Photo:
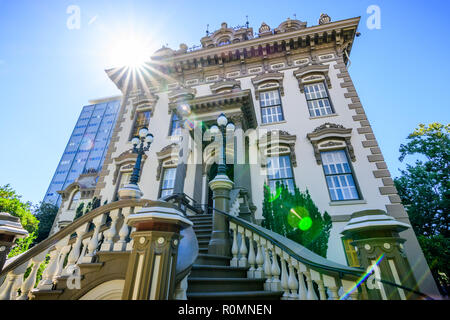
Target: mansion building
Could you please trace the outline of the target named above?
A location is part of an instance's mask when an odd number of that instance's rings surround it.
[[[106,70],[108,76],[122,93],[118,115],[101,170],[92,178],[85,174],[79,180],[93,182],[84,193],[84,183],[75,183],[60,192],[63,196],[57,220],[63,217],[59,230],[75,217],[75,210],[79,203],[91,201],[94,197],[111,206],[121,198],[120,191],[130,183],[137,156],[133,151],[132,140],[145,126],[154,137],[149,150],[142,157],[138,184],[143,199],[164,201],[174,195],[184,195],[190,202],[191,207],[207,215],[216,201],[212,187],[218,171],[222,142],[210,132],[222,112],[234,126],[234,132],[227,133],[225,140],[226,176],[230,179],[228,203],[224,207],[232,214],[256,226],[262,226],[265,184],[273,193],[279,183],[292,190],[296,187],[303,192],[307,190],[320,212],[328,212],[332,222],[326,257],[330,264],[354,268],[360,267],[364,248],[371,248],[367,243],[356,249],[354,239],[347,234],[354,224],[382,229],[385,223],[394,221],[401,239],[396,247],[407,263],[409,271],[390,261],[388,265],[394,283],[405,272],[417,282],[416,290],[433,297],[440,296],[373,131],[348,70],[349,57],[356,38],[360,17],[333,22],[328,15],[322,14],[317,25],[309,26],[304,21],[288,19],[275,27],[262,23],[257,31],[247,26],[233,28],[223,22],[219,29],[201,38],[201,46],[192,48],[182,43],[177,50],[164,47],[155,52],[146,63],[138,67],[123,67]],[[277,275],[276,262],[282,267],[281,285],[293,290],[292,277],[297,265],[287,258],[275,250],[270,252],[272,259],[272,275]],[[259,237],[253,236],[248,243],[230,249],[230,257],[253,250],[259,258]],[[321,283],[327,285],[327,277],[317,278],[319,296],[334,296],[333,285],[326,294],[321,291]],[[239,225],[230,231],[234,239],[248,235]],[[353,214],[365,211],[375,212],[370,219]],[[238,262],[240,267],[256,260],[248,254],[248,260]],[[383,251],[391,252],[391,245],[385,242]],[[188,283],[193,289],[199,280],[195,278]],[[405,297],[404,289],[399,289],[399,299]],[[201,237],[197,235],[202,252]],[[238,223],[230,221],[231,228]],[[310,278],[306,272],[307,285]]]

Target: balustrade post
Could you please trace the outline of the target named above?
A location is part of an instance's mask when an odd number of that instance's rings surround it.
[[[105,223],[106,219],[106,214],[100,214],[100,215],[96,217],[93,219],[93,223],[95,227],[92,237],[88,244],[88,251],[86,255],[82,258],[82,262],[85,263],[91,263],[94,261],[95,257],[96,250],[98,246],[99,240],[99,235],[101,226]]]
[[[8,273],[4,282],[6,282],[2,285],[3,289],[0,293],[0,300],[14,300],[17,298],[17,294],[18,290],[21,286],[23,281],[23,277],[31,261],[29,260],[24,263]]]
[[[288,300],[289,298],[289,292],[288,279],[289,277],[287,273],[288,273],[286,265],[286,262],[284,254],[286,253],[282,252],[281,253],[280,257],[281,263],[281,286],[283,291],[284,291],[283,295],[281,299],[284,300]]]
[[[115,209],[110,212],[111,223],[110,227],[105,233],[105,240],[102,245],[101,247],[101,251],[112,251],[114,246],[114,237],[116,236],[117,232],[116,227],[117,229],[117,224],[120,214],[120,209]]]
[[[308,267],[305,273],[304,271],[305,277],[306,275],[307,289],[307,300],[318,300],[317,296],[314,289],[313,284],[311,277],[311,274],[309,269]]]
[[[245,236],[245,229],[239,226],[238,227],[238,231],[241,237],[241,242],[239,250],[239,262],[238,266],[241,267],[248,267],[248,262],[247,258],[248,250],[246,245]]]
[[[77,264],[78,264],[82,263],[85,256],[88,250],[88,245],[91,240],[88,238],[87,238],[82,241],[82,246],[83,246],[79,257],[76,263]]]
[[[246,230],[246,236],[248,237],[249,241],[249,247],[248,260],[248,264],[250,267],[248,271],[247,272],[247,277],[250,278],[255,278],[255,263],[256,259],[255,254],[253,240],[253,234],[250,230]]]
[[[304,272],[306,272],[306,266],[299,262],[298,263],[297,272],[299,284],[298,300],[307,300],[308,294],[307,289],[305,283],[304,276]]]
[[[22,284],[21,289],[21,295],[16,299],[19,300],[26,300],[32,297],[31,291],[32,291],[35,285],[36,281],[37,272],[41,264],[45,259],[48,251],[46,250],[32,258],[31,260],[33,264],[31,271],[28,276]]]
[[[264,285],[264,289],[269,292],[271,289],[272,276],[271,271],[271,264],[268,246],[269,246],[269,244],[266,239],[261,238],[261,241],[264,248],[265,259],[264,260],[264,276],[266,277],[266,281]]]
[[[72,266],[76,265],[76,263],[80,256],[82,243],[84,234],[86,233],[88,229],[89,223],[87,223],[82,226],[76,230],[76,233],[77,237],[75,242],[72,247],[72,249],[68,257],[68,261],[67,265],[65,269],[65,275],[71,275],[73,267]]]
[[[334,277],[330,276],[323,274],[325,275],[322,275],[324,285],[328,288],[331,294],[332,301],[333,300],[339,300],[339,296],[338,291],[337,281]]]
[[[292,300],[296,300],[298,296],[297,294],[298,286],[299,288],[298,282],[295,276],[295,273],[294,266],[296,262],[294,258],[290,256],[288,262],[289,260],[288,268],[289,270],[288,287],[290,290],[289,299]]]
[[[124,207],[126,208],[122,208],[123,223],[121,229],[120,227],[119,235],[120,239],[113,245],[114,251],[125,251],[127,247],[126,238],[128,237],[130,229],[129,225],[125,222],[130,214],[132,208],[128,207]]]
[[[232,258],[230,262],[230,266],[235,267],[239,266],[238,265],[238,253],[239,253],[238,249],[237,230],[237,225],[233,223],[230,223],[230,227],[233,231],[233,240],[231,252],[232,254]]]
[[[62,250],[68,243],[69,238],[68,236],[55,244],[54,250],[50,251],[50,258],[49,263],[46,269],[44,270],[42,279],[38,285],[38,288],[42,290],[51,290],[53,287],[53,279],[58,270],[59,262]]]
[[[280,268],[278,263],[277,254],[277,250],[278,248],[274,245],[273,244],[271,249],[272,255],[272,266],[271,270],[272,276],[271,287],[271,291],[281,291],[281,285],[279,277],[280,275]]]
[[[64,264],[66,257],[69,253],[72,247],[72,245],[66,245],[62,248],[58,263],[57,271],[54,276],[53,279],[53,283],[56,283],[61,275],[63,275],[64,269]]]
[[[326,300],[326,292],[322,278],[320,273],[316,271],[311,269],[310,272],[312,281],[316,282],[316,283],[318,287],[320,300]]]
[[[264,261],[264,257],[262,252],[262,248],[260,240],[260,238],[258,235],[254,234],[254,239],[256,243],[257,247],[257,252],[255,262],[256,260],[257,268],[254,273],[254,277],[259,279],[264,277],[263,265]]]

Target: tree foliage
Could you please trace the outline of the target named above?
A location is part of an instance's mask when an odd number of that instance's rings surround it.
[[[48,237],[54,222],[56,216],[58,211],[58,207],[53,204],[44,202],[39,205],[35,207],[34,213],[39,222],[37,237],[35,241],[37,244]]]
[[[32,210],[32,202],[25,202],[21,200],[21,196],[19,195],[8,184],[0,187],[0,212],[6,212],[10,214],[19,218],[22,225],[30,234],[37,231],[39,222],[37,218],[33,215]]]
[[[12,248],[12,249],[8,255],[8,258],[18,255],[28,250],[37,236],[38,225],[39,223],[38,219],[33,215],[31,202],[25,202],[21,200],[21,196],[19,195],[8,184],[0,187],[0,212],[6,212],[19,218],[21,223],[25,230],[29,233],[28,237],[16,239],[16,246]]]
[[[414,164],[407,164],[406,170],[400,170],[401,176],[395,179],[395,185],[408,213],[412,226],[417,236],[433,275],[438,282],[448,287],[448,280],[450,262],[448,249],[449,241],[450,185],[450,124],[445,125],[438,123],[432,123],[427,126],[422,124],[412,133],[407,137],[408,143],[400,145],[400,161],[404,161],[408,157],[416,157]]]
[[[312,251],[326,258],[329,236],[332,225],[330,216],[326,212],[322,215],[312,200],[308,191],[304,192],[300,192],[296,186],[293,194],[282,184],[276,187],[282,189],[278,197],[275,198],[267,186],[264,187],[263,213],[264,219],[262,225],[266,228],[282,235],[302,245]],[[298,225],[301,220],[308,217],[312,220],[312,224],[307,230],[301,230]]]

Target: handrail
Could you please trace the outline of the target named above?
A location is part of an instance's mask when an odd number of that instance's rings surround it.
[[[240,218],[231,215],[215,208],[213,210],[225,216],[229,219],[239,224],[264,237],[272,242],[281,249],[288,253],[299,261],[310,266],[334,273],[337,272],[341,275],[344,274],[360,277],[365,271],[361,268],[357,268],[345,266],[328,260],[320,256],[297,243],[289,239],[283,237],[267,229],[249,222]],[[335,266],[326,265],[317,261],[309,260],[291,249],[291,248],[296,246],[299,247],[314,259],[330,262]]]
[[[0,277],[1,277],[23,264],[35,256],[50,248],[67,236],[68,236],[75,232],[80,227],[87,223],[91,222],[95,217],[113,210],[128,207],[145,207],[153,204],[156,205],[171,208],[176,208],[171,204],[159,201],[155,201],[143,199],[138,200],[120,200],[99,207],[82,216],[67,226],[51,236],[44,240],[27,251],[19,258],[6,265],[0,272]]]
[[[402,285],[397,284],[386,280],[380,279],[377,280],[380,281],[382,283],[392,286],[411,292],[426,298],[428,300],[435,300],[426,294],[416,290],[406,287]]]

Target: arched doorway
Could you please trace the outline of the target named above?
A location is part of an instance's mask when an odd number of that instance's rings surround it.
[[[208,214],[212,214],[213,201],[213,193],[210,187],[209,186],[209,182],[215,178],[217,174],[218,167],[217,163],[213,163],[210,167],[208,174],[208,182],[207,180],[208,185],[208,189],[207,204],[208,208],[207,212]],[[232,164],[228,164],[226,165],[227,167],[226,174],[229,178],[230,180],[234,182],[234,165]]]

